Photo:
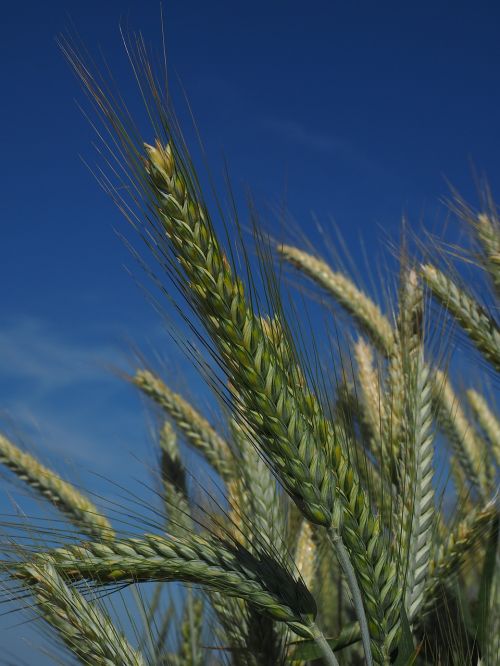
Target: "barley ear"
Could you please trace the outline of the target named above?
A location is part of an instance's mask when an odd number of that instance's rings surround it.
[[[484,499],[489,495],[489,487],[485,462],[485,447],[482,441],[467,418],[449,380],[444,372],[436,370],[433,385],[433,390],[437,412],[437,418],[440,428],[446,435],[453,448],[456,459],[462,466],[469,482],[473,484]]]
[[[145,666],[145,661],[140,653],[133,649],[122,634],[118,632],[108,615],[96,603],[90,603],[78,592],[68,585],[49,558],[37,558],[34,562],[19,570],[18,577],[24,582],[36,601],[36,611],[57,633],[59,637],[72,652],[85,664],[94,664],[98,666],[110,666],[110,664],[119,664],[125,666]]]
[[[332,542],[342,549],[344,544],[336,541],[336,528],[341,527],[342,538],[348,543],[350,554],[358,561],[359,583],[354,575],[350,577],[351,587],[362,585],[365,603],[370,604],[373,617],[372,648],[377,654],[377,660],[383,663],[398,632],[399,618],[397,582],[390,553],[382,546],[383,538],[379,520],[372,515],[370,504],[332,426],[325,418],[315,396],[304,387],[299,391],[300,381],[294,365],[286,362],[295,356],[290,348],[283,357],[276,352],[275,342],[264,333],[261,319],[247,301],[242,282],[233,272],[213,232],[206,210],[197,199],[181,167],[176,164],[172,148],[158,143],[153,147],[147,145],[150,186],[157,199],[157,213],[176,259],[182,268],[189,299],[216,346],[230,379],[241,395],[239,408],[258,438],[260,447],[295,503],[311,521],[334,531]],[[353,591],[360,617],[362,633],[366,640],[363,605],[359,594]],[[342,553],[343,563],[352,569],[348,553]],[[387,585],[389,592],[381,597],[380,590]]]
[[[101,585],[109,585],[121,582],[177,581],[191,583],[219,591],[228,596],[244,599],[259,612],[275,620],[287,623],[293,631],[305,637],[315,638],[314,619],[317,612],[314,600],[301,581],[297,581],[284,567],[269,557],[258,558],[242,547],[233,545],[216,538],[209,539],[192,534],[181,537],[150,535],[135,539],[118,539],[107,542],[88,542],[51,551],[42,557],[49,557],[60,574],[74,581],[82,580],[93,581]],[[21,575],[27,563],[11,562],[3,565],[15,577]]]
[[[475,390],[471,389],[467,391],[467,397],[478,422],[489,441],[497,465],[500,467],[500,421],[494,413],[483,396]]]
[[[454,317],[477,348],[490,363],[496,371],[500,371],[500,326],[491,315],[465,291],[458,286],[455,282],[434,266],[429,264],[424,264],[421,268],[422,275],[435,297]]]
[[[453,582],[468,556],[475,553],[475,548],[485,535],[488,527],[498,516],[498,507],[495,499],[482,507],[476,507],[463,519],[454,526],[444,542],[437,544],[430,564],[428,578],[425,585],[424,594],[424,604],[422,610],[423,615],[431,611],[439,602],[439,586],[448,586]]]
[[[54,472],[43,465],[33,456],[17,447],[4,436],[0,434],[0,462],[34,490],[50,502],[69,518],[79,530],[96,538],[107,539],[113,538],[114,532],[109,522],[88,498],[69,483],[63,480]]]
[[[391,349],[393,342],[393,333],[391,323],[382,313],[377,305],[363,292],[355,286],[353,282],[342,273],[333,271],[327,263],[297,248],[286,245],[280,245],[277,249],[283,259],[305,274],[320,286],[341,305],[354,319],[358,324],[371,338],[374,343],[382,352],[386,353]]]
[[[219,473],[223,480],[230,480],[233,476],[233,457],[228,444],[212,427],[184,398],[167,387],[163,381],[147,370],[138,370],[133,379],[134,384],[146,395],[159,405],[174,422],[184,435],[188,443],[199,451],[214,469]]]
[[[409,497],[409,501],[403,503],[403,548],[408,553],[406,565],[405,598],[407,616],[410,622],[417,616],[424,601],[424,588],[428,571],[432,544],[432,531],[435,508],[434,501],[433,474],[434,435],[433,431],[432,398],[430,371],[423,358],[421,350],[414,365],[415,376],[411,378],[411,385],[407,388],[410,394],[407,406],[406,423],[406,445],[404,469],[405,479],[403,486],[405,494]]]
[[[482,213],[477,216],[477,222],[474,226],[476,233],[483,250],[484,260],[484,264],[491,278],[496,290],[500,295],[500,223],[498,218]]]
[[[376,452],[382,437],[381,424],[386,420],[385,409],[385,403],[381,395],[381,391],[379,375],[374,365],[373,353],[371,347],[361,338],[356,341],[354,348],[354,355],[356,362],[358,373],[358,377],[361,395],[361,403],[363,407],[367,423],[374,435],[376,440],[373,447]]]

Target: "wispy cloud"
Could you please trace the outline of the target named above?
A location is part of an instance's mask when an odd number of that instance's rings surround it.
[[[269,130],[280,136],[288,142],[316,152],[334,156],[340,161],[347,162],[352,167],[381,175],[388,175],[385,169],[379,162],[362,151],[350,140],[330,132],[319,131],[292,120],[279,120],[268,118],[263,120],[263,126]]]
[[[70,340],[44,320],[24,317],[0,323],[0,423],[22,441],[40,451],[48,451],[57,454],[61,460],[83,463],[87,468],[98,467],[101,471],[108,469],[119,448],[122,458],[137,447],[132,437],[143,431],[143,414],[138,406],[137,412],[129,408],[134,392],[109,370],[109,366],[124,367],[126,357],[118,343],[113,344],[94,335],[85,342]]]
[[[116,346],[101,343],[89,344],[76,343],[65,338],[46,322],[38,319],[24,317],[20,319],[9,320],[0,324],[0,383],[13,380],[29,381],[32,389],[53,390],[85,381],[102,381],[106,375],[104,363],[118,363],[124,359]]]

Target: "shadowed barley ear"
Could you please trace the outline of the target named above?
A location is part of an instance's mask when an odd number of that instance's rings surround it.
[[[430,264],[425,264],[420,267],[422,275],[433,295],[454,317],[477,348],[496,371],[500,373],[500,327],[498,323],[472,296],[462,289],[450,278],[434,266]]]
[[[115,627],[112,621],[103,608],[99,607],[98,602],[90,603],[77,591],[68,584],[64,577],[59,574],[50,557],[38,557],[32,563],[20,568],[17,573],[18,578],[22,580],[36,602],[35,611],[56,631],[59,638],[82,663],[103,666],[118,664],[125,666],[145,666],[146,662],[141,654],[135,650]]]
[[[239,497],[239,504],[232,503],[237,509],[235,519],[246,538],[246,546],[252,550],[252,544],[257,543],[259,548],[264,544],[275,553],[276,558],[285,557],[288,553],[286,545],[286,515],[275,477],[269,466],[256,447],[255,438],[248,430],[247,425],[233,417],[230,424],[233,437],[234,447],[239,457],[239,478],[231,482],[233,488],[237,488],[236,503]]]
[[[11,442],[4,436],[0,434],[0,462],[34,490],[65,514],[79,530],[95,538],[112,539],[115,534],[109,522],[86,496],[69,483],[62,480],[60,476],[40,463],[35,457],[20,449]]]
[[[161,476],[168,520],[167,524],[169,533],[182,535],[188,530],[193,530],[193,525],[186,484],[186,475],[178,447],[176,434],[171,424],[166,420],[160,432],[159,443],[161,456],[160,461]]]
[[[231,480],[233,476],[233,457],[229,445],[212,427],[186,400],[166,386],[163,381],[147,370],[138,370],[133,378],[133,383],[146,395],[159,405],[174,422],[186,438],[187,442],[201,453],[213,468],[219,473],[223,480]]]

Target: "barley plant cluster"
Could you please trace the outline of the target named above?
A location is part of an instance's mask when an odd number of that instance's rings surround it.
[[[203,666],[215,663],[242,666],[330,664],[466,664],[492,666],[500,664],[500,612],[498,478],[500,459],[500,417],[494,397],[500,381],[500,220],[489,196],[479,213],[457,199],[453,209],[469,236],[460,251],[475,269],[474,280],[466,278],[455,249],[453,258],[428,237],[426,248],[402,252],[394,295],[377,302],[341,267],[299,246],[267,238],[251,210],[253,255],[235,210],[208,204],[173,112],[164,82],[154,72],[140,38],[127,50],[150,120],[150,133],[143,137],[122,102],[65,39],[60,44],[86,92],[102,127],[99,131],[107,168],[99,178],[146,245],[145,270],[194,335],[195,343],[178,343],[198,365],[219,405],[217,420],[201,412],[156,368],[144,364],[127,377],[157,418],[157,468],[153,474],[155,494],[142,519],[136,511],[134,528],[47,467],[9,438],[0,434],[0,461],[10,475],[61,512],[57,527],[25,519],[4,534],[1,566],[6,600],[44,626],[57,646],[60,663]],[[298,298],[313,292],[315,306],[324,310],[323,328],[300,320],[291,288],[299,287]],[[449,350],[456,345],[475,361],[476,373],[467,383]],[[127,616],[140,618],[126,624],[112,606],[116,595],[122,595]]]

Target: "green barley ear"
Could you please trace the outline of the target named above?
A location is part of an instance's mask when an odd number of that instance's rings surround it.
[[[485,461],[485,445],[472,425],[468,420],[463,410],[450,382],[445,373],[437,369],[433,388],[439,423],[440,427],[447,437],[453,449],[456,459],[463,468],[467,479],[479,492],[484,499],[490,492]]]
[[[171,662],[172,666],[203,666],[204,662],[204,651],[202,645],[202,635],[204,619],[204,601],[200,598],[195,597],[190,587],[187,591],[187,597],[185,601],[184,615],[180,630],[181,645],[178,654],[171,656]]]
[[[373,352],[370,346],[361,338],[355,343],[354,350],[354,357],[356,361],[360,391],[360,401],[364,409],[365,418],[368,425],[376,438],[371,449],[378,451],[382,436],[382,423],[386,420],[385,407],[385,402],[382,396],[381,391],[380,380],[378,371],[374,364]]]
[[[498,323],[472,296],[462,289],[450,278],[434,266],[430,264],[425,264],[421,266],[422,276],[435,297],[454,317],[477,348],[481,352],[485,359],[489,361],[495,370],[500,372],[500,327]]]
[[[316,609],[314,600],[301,581],[296,581],[287,570],[269,557],[256,558],[241,546],[228,544],[219,539],[190,535],[182,537],[150,535],[145,535],[140,539],[118,539],[106,543],[90,542],[49,551],[48,555],[59,573],[74,581],[83,580],[93,581],[103,586],[120,582],[175,581],[188,582],[222,592],[227,596],[238,597],[245,600],[260,612],[276,620],[285,622],[299,635],[314,637],[316,632],[314,624]],[[27,563],[4,563],[5,567],[15,576],[21,576]]]
[[[286,542],[285,512],[282,503],[274,474],[255,446],[255,437],[248,432],[246,424],[232,418],[231,427],[235,449],[240,457],[239,472],[240,498],[242,503],[238,508],[240,512],[249,518],[240,525],[250,547],[254,541],[265,543],[275,552],[276,556],[283,556],[287,553]]]
[[[324,289],[327,293],[337,300],[355,320],[362,330],[368,334],[379,349],[385,353],[392,348],[393,341],[393,333],[391,323],[382,313],[379,307],[363,292],[355,286],[353,282],[342,273],[333,271],[327,263],[297,248],[286,245],[282,245],[277,248],[283,259],[305,274]]]
[[[211,336],[218,347],[231,379],[241,395],[241,409],[255,433],[265,434],[266,452],[278,469],[283,483],[302,508],[309,513],[311,519],[329,526],[333,520],[335,481],[326,459],[328,452],[322,453],[311,439],[303,440],[306,433],[303,414],[310,411],[305,398],[295,392],[287,396],[286,387],[289,381],[279,359],[274,355],[271,341],[264,335],[262,322],[247,305],[241,280],[235,278],[206,218],[205,210],[191,195],[181,167],[176,166],[170,146],[163,147],[158,141],[155,146],[146,146],[148,153],[148,169],[152,188],[158,199],[158,213],[179,262],[184,270],[191,297]],[[283,423],[283,415],[290,424]]]
[[[317,545],[314,539],[313,526],[305,519],[303,519],[301,525],[298,535],[294,555],[295,565],[303,580],[308,589],[312,589],[316,572],[317,562]]]
[[[496,216],[486,214],[482,213],[477,216],[477,222],[475,226],[476,233],[482,247],[484,264],[491,278],[496,290],[500,295],[500,222]]]
[[[422,349],[414,361],[414,375],[411,379],[412,386],[408,387],[410,392],[405,419],[405,445],[407,449],[404,453],[404,480],[402,487],[409,498],[409,502],[403,502],[403,548],[408,552],[406,568],[405,597],[407,615],[410,622],[417,616],[424,601],[424,589],[429,565],[432,541],[432,532],[435,510],[433,480],[433,470],[434,438],[432,412],[432,395],[430,371],[423,358]]]
[[[49,558],[38,558],[33,562],[20,569],[17,574],[18,578],[23,581],[36,602],[36,612],[56,631],[58,636],[72,653],[77,656],[82,663],[103,666],[118,664],[125,666],[145,666],[146,663],[141,654],[134,650],[123,635],[115,628],[110,618],[97,603],[90,603],[77,591],[68,585]]]
[[[370,604],[373,612],[372,648],[378,662],[383,662],[397,633],[399,617],[396,580],[388,552],[383,549],[380,522],[372,513],[368,498],[363,492],[358,478],[330,424],[324,417],[314,395],[305,388],[300,389],[300,378],[293,363],[293,350],[277,354],[274,342],[265,333],[261,320],[247,302],[242,282],[233,273],[214,235],[205,210],[193,197],[181,166],[177,167],[170,149],[158,143],[153,147],[147,146],[151,187],[157,198],[157,213],[175,255],[184,272],[190,302],[200,317],[217,348],[231,380],[239,392],[239,409],[258,438],[260,446],[295,503],[311,521],[329,528],[340,528],[353,557],[358,559],[358,582],[345,547],[335,533],[332,542],[339,553],[343,547],[342,559],[344,570],[350,570],[350,587],[354,590],[359,583],[365,588],[364,602]],[[379,597],[381,587],[387,584],[391,591],[386,597]],[[358,610],[363,604],[358,592],[355,597]],[[337,493],[337,480],[342,491]],[[368,629],[363,625],[363,636]],[[379,566],[382,559],[386,566]]]
[[[137,370],[132,382],[146,395],[159,405],[174,422],[184,435],[188,443],[200,452],[214,469],[219,473],[222,479],[227,481],[233,479],[233,456],[228,444],[212,427],[205,418],[200,415],[184,398],[167,387],[163,381],[147,370]]]
[[[109,522],[89,499],[68,482],[64,481],[54,472],[43,465],[33,456],[21,450],[0,433],[0,462],[34,490],[50,502],[69,518],[77,528],[95,538],[110,539],[115,535]]]
[[[500,421],[494,413],[483,396],[475,390],[471,389],[467,391],[467,397],[478,422],[489,441],[496,463],[500,468]]]
[[[468,515],[457,523],[450,532],[444,542],[436,544],[424,592],[424,604],[422,610],[422,616],[428,613],[440,603],[441,598],[439,592],[441,586],[448,587],[453,583],[468,557],[477,557],[477,544],[481,543],[487,533],[489,527],[498,516],[498,507],[495,499],[486,505],[474,508]]]
[[[406,615],[410,622],[417,617],[424,600],[424,590],[428,569],[432,544],[432,530],[435,511],[433,477],[434,439],[432,401],[432,373],[424,358],[423,293],[416,273],[412,268],[403,270],[400,291],[395,353],[399,359],[402,392],[394,398],[402,403],[401,421],[398,428],[400,438],[399,447],[396,443],[395,453],[400,461],[399,486],[402,494],[401,549],[404,577]]]

